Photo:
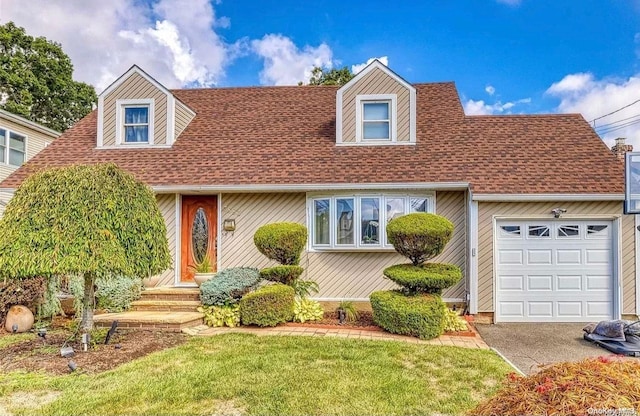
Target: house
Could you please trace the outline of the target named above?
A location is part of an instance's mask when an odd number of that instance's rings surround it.
[[[55,139],[62,134],[19,116],[0,109],[0,181],[3,180],[47,146]],[[4,191],[0,189],[0,217],[2,216],[6,205],[12,196],[12,192]]]
[[[318,300],[367,300],[370,292],[394,286],[381,275],[385,266],[404,261],[387,242],[384,224],[392,217],[415,211],[434,212],[450,219],[456,227],[452,240],[436,261],[458,264],[465,278],[442,295],[448,302],[464,302],[471,313],[497,321],[590,321],[638,314],[640,297],[636,259],[638,243],[637,217],[623,214],[624,167],[579,114],[545,115],[465,116],[454,83],[410,84],[376,60],[343,86],[256,87],[168,90],[135,65],[100,94],[98,107],[0,185],[6,192],[15,189],[30,173],[48,167],[79,163],[114,162],[152,187],[165,219],[174,267],[159,276],[159,286],[193,286],[190,265],[208,253],[215,260],[218,270],[239,266],[265,267],[272,264],[255,249],[252,237],[258,226],[277,221],[292,221],[308,225],[309,242],[301,261],[306,278],[319,282]]]

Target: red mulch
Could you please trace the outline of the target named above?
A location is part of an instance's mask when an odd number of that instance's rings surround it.
[[[111,338],[108,345],[104,345],[104,338],[99,340],[97,345],[86,352],[82,350],[80,335],[68,342],[66,346],[72,346],[76,354],[70,358],[63,358],[60,354],[61,347],[74,335],[58,320],[52,327],[44,340],[33,333],[33,338],[7,347],[0,350],[0,372],[16,370],[34,371],[41,370],[54,374],[64,374],[69,373],[68,363],[71,359],[77,364],[78,370],[87,373],[98,373],[112,369],[122,364],[155,352],[183,344],[189,338],[185,335],[180,333],[119,329]],[[0,337],[10,337],[13,335],[2,330]]]

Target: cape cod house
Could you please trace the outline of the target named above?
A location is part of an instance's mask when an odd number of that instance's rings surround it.
[[[454,83],[410,84],[376,60],[343,86],[258,87],[168,90],[135,65],[100,95],[98,108],[0,184],[2,192],[11,192],[33,171],[54,166],[112,161],[149,185],[155,192],[167,226],[174,267],[160,275],[158,286],[193,286],[190,265],[207,251],[219,269],[240,266],[264,267],[271,263],[255,249],[252,237],[259,225],[279,221],[301,222],[309,228],[309,240],[301,262],[306,278],[319,282],[318,300],[367,300],[372,291],[394,286],[381,275],[385,266],[404,261],[387,242],[384,224],[393,217],[415,211],[433,212],[449,218],[456,226],[452,240],[437,261],[460,265],[465,278],[443,295],[450,302],[465,302],[470,312],[501,321],[589,321],[638,314],[640,297],[636,260],[638,234],[635,216],[623,215],[623,166],[579,114],[545,115],[465,116]],[[194,231],[205,249],[194,251]]]

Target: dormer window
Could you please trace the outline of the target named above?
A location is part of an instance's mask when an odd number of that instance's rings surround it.
[[[396,103],[397,99],[395,94],[379,94],[377,95],[360,95],[356,96],[356,136],[357,142],[377,143],[396,142]]]
[[[149,143],[149,106],[124,106],[124,138],[125,143]]]
[[[143,145],[145,146],[154,144],[154,99],[121,99],[116,101],[116,131],[115,144],[128,146]]]

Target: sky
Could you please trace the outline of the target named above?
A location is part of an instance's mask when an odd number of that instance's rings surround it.
[[[616,137],[624,137],[640,152],[640,0],[592,0],[570,1],[546,0],[386,1],[324,1],[306,2],[285,0],[0,0],[0,25],[12,20],[33,35],[59,42],[74,64],[74,79],[90,83],[100,92],[135,63],[169,88],[223,87],[263,85],[295,85],[308,80],[312,67],[361,69],[370,59],[377,58],[410,83],[455,81],[466,114],[581,113],[610,146]]]

